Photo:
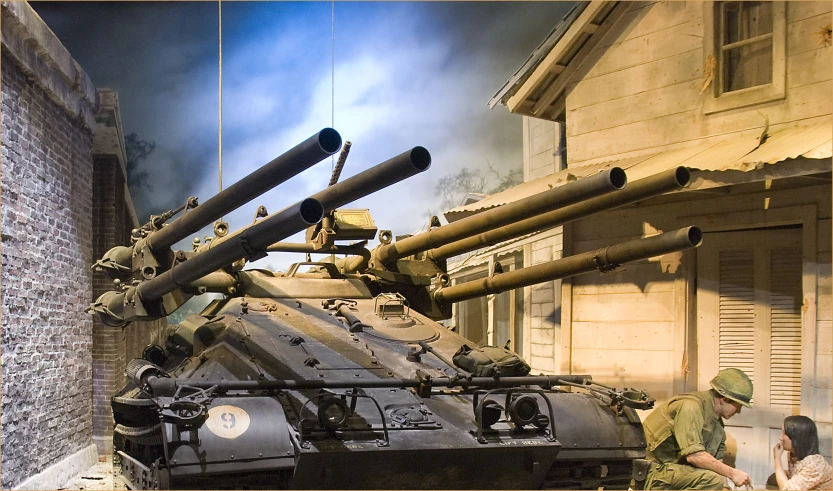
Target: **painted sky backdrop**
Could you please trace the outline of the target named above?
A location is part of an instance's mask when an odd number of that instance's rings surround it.
[[[223,122],[223,182],[226,187],[321,129],[332,125],[353,144],[342,179],[420,144],[432,152],[432,169],[348,206],[370,208],[378,227],[400,234],[411,233],[424,225],[429,210],[439,212],[440,198],[433,196],[436,181],[463,168],[485,168],[487,162],[505,171],[522,167],[521,118],[501,106],[489,111],[486,103],[569,10],[571,3],[547,2],[237,2],[222,2]],[[140,219],[181,205],[192,194],[204,201],[218,192],[218,3],[209,2],[32,2],[34,7],[96,84],[118,91],[125,134],[134,133],[157,146],[144,165],[151,189],[131,189]],[[258,204],[274,212],[327,186],[332,164],[329,158],[225,218],[233,230],[250,222]],[[279,267],[291,260],[277,261],[265,260]]]

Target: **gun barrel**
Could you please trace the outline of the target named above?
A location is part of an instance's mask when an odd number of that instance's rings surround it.
[[[148,237],[147,244],[153,251],[160,251],[169,248],[177,242],[197,232],[202,228],[253,199],[338,151],[341,146],[341,136],[333,128],[325,128],[280,156],[271,161],[195,208],[185,213],[179,218]]]
[[[261,380],[235,380],[221,379],[211,380],[197,379],[185,380],[178,378],[160,377],[150,376],[147,381],[154,395],[173,395],[179,387],[186,386],[190,388],[216,389],[217,394],[237,390],[298,390],[317,389],[382,388],[419,387],[429,383],[432,387],[491,388],[502,388],[524,386],[552,387],[557,386],[585,386],[589,388],[592,383],[592,375],[550,375],[503,377],[441,377],[431,378],[429,382],[420,378],[371,378],[364,378],[359,380],[315,379]]]
[[[443,288],[434,291],[434,298],[440,304],[454,303],[486,295],[499,293],[513,289],[593,271],[613,267],[629,262],[679,251],[698,246],[702,241],[702,233],[698,227],[687,227],[678,230],[615,245],[514,271],[497,274],[492,277]]]
[[[603,211],[628,204],[654,196],[686,187],[690,180],[690,172],[684,167],[677,167],[658,174],[631,182],[623,189],[614,193],[610,193],[535,216],[492,230],[429,250],[426,254],[427,258],[437,261],[449,258],[531,233],[567,223]]]
[[[613,167],[595,175],[495,208],[402,240],[379,247],[376,251],[376,258],[384,264],[389,264],[418,252],[434,248],[477,234],[500,227],[506,226],[524,217],[542,213],[549,210],[574,204],[625,187],[627,180],[625,173],[621,168]]]
[[[324,209],[325,213],[426,170],[430,167],[431,161],[430,153],[424,147],[418,146],[401,154],[338,183],[324,189],[311,197],[320,202]]]
[[[323,215],[323,209],[320,203],[314,199],[307,198],[281,211],[261,220],[194,257],[173,267],[162,274],[137,286],[137,293],[142,301],[154,301],[175,290],[186,287],[192,282],[214,271],[238,260],[265,252],[268,246],[304,229],[309,226],[320,221]]]

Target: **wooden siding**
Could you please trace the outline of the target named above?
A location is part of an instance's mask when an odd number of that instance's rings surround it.
[[[686,321],[685,312],[690,306],[687,290],[678,286],[689,281],[695,253],[678,257],[664,257],[626,265],[622,270],[605,274],[592,273],[572,278],[572,313],[564,323],[564,330],[571,333],[570,369],[575,373],[589,373],[602,383],[647,388],[660,402],[683,390],[703,389],[697,386],[697,345],[691,339],[691,330],[696,331],[696,321]],[[809,262],[805,257],[803,274],[806,278],[808,266],[816,278],[818,306],[814,315],[817,321],[809,347],[814,356],[804,358],[803,375],[812,374],[809,393],[802,395],[801,413],[814,417],[819,427],[823,455],[830,457],[832,436],[833,364],[833,284],[831,280],[831,188],[829,184],[779,189],[777,180],[772,189],[764,192],[761,182],[737,186],[725,194],[690,193],[664,198],[659,204],[623,208],[578,221],[571,225],[572,247],[579,252],[640,237],[653,231],[667,231],[693,223],[707,230],[741,229],[795,223],[794,219],[786,218],[809,206],[817,211],[817,219],[807,230],[816,229],[811,249],[817,249]],[[769,462],[768,428],[754,423],[755,428],[730,428],[729,445],[742,468],[762,475]],[[784,394],[773,394],[772,390],[783,385],[776,382],[764,397],[780,408],[779,398],[794,398],[803,385]],[[796,342],[793,329],[793,339],[767,339],[765,344],[782,342],[794,349]],[[700,379],[711,378],[714,368],[703,366]],[[765,416],[766,410],[758,413],[749,411],[749,417]],[[770,210],[763,210],[764,199],[769,198]],[[785,372],[774,376],[795,377],[794,373]],[[685,366],[692,370],[686,378]],[[678,309],[683,309],[682,321]]]
[[[819,45],[817,31],[831,22],[831,4],[827,2],[787,2],[786,49],[786,99],[744,108],[705,114],[703,106],[711,91],[701,94],[703,71],[704,6],[699,2],[636,3],[620,20],[607,40],[589,54],[588,68],[568,85],[566,104],[566,124],[569,165],[580,165],[618,158],[625,154],[683,145],[711,135],[721,135],[764,126],[766,115],[771,126],[833,114],[833,61],[833,47]]]
[[[529,361],[534,372],[556,373],[560,368],[561,324],[560,312],[561,308],[561,280],[528,286],[528,303],[530,356]],[[528,263],[525,258],[525,264],[533,265],[561,258],[562,254],[562,233],[558,234],[531,244]]]
[[[529,181],[552,174],[562,169],[564,165],[560,152],[558,154],[560,139],[560,134],[563,130],[563,124],[524,116],[523,120],[524,142],[524,182]]]
[[[562,338],[561,331],[561,281],[555,281],[523,288],[524,302],[523,353],[534,373],[545,373],[554,374],[560,371]],[[526,117],[523,118],[524,158],[524,180],[528,181],[554,173],[562,169],[561,155],[557,152],[560,140],[561,124],[549,121]],[[540,239],[524,246],[524,266],[538,264],[562,257],[563,243],[562,227],[557,227],[552,230],[544,233]]]

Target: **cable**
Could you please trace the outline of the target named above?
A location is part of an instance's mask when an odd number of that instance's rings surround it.
[[[223,175],[222,164],[222,0],[218,0],[218,87],[218,170],[218,182],[219,192],[223,192],[223,184],[222,179]],[[223,217],[220,217],[219,222],[223,222]]]
[[[218,174],[219,178],[219,190],[221,193],[223,189],[222,176],[222,0],[218,0],[218,26],[219,31],[218,36],[219,41],[218,50],[218,99],[219,103],[218,120],[218,164],[219,170]]]
[[[332,0],[331,3],[331,65],[331,127],[335,128],[334,119],[334,80],[335,76],[334,67],[334,52],[335,46],[334,33],[335,21],[334,0]],[[335,171],[335,154],[331,158],[331,172]]]

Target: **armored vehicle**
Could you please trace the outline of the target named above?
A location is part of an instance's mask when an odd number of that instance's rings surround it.
[[[429,151],[419,146],[338,183],[344,152],[329,187],[272,215],[260,207],[252,224],[230,234],[221,223],[210,240],[194,242],[192,251],[172,251],[171,246],[341,148],[341,136],[326,128],[201,205],[193,197],[180,209],[155,217],[133,233],[133,243],[112,249],[93,266],[113,277],[115,287],[89,307],[108,325],[125,326],[133,320],[156,319],[172,313],[193,295],[220,293],[203,311],[167,328],[164,345],[151,345],[126,367],[129,384],[112,399],[117,453],[123,478],[132,489],[187,488],[277,488],[450,489],[483,488],[627,489],[634,459],[644,457],[645,444],[637,409],[650,409],[654,400],[641,390],[612,388],[593,382],[591,375],[533,375],[520,356],[502,347],[480,347],[437,322],[450,317],[453,302],[586,272],[606,271],[624,263],[697,246],[702,238],[699,230],[691,227],[513,271],[496,273],[481,281],[450,286],[445,261],[457,255],[687,185],[688,173],[684,167],[627,185],[623,169],[615,168],[394,242],[390,231],[378,231],[368,211],[342,208],[355,199],[430,168]],[[243,267],[271,252],[307,252],[307,259],[283,273]],[[302,244],[282,241],[303,229],[307,238]],[[378,236],[380,244],[371,250],[367,241]],[[323,261],[312,261],[312,254],[323,254]]]

